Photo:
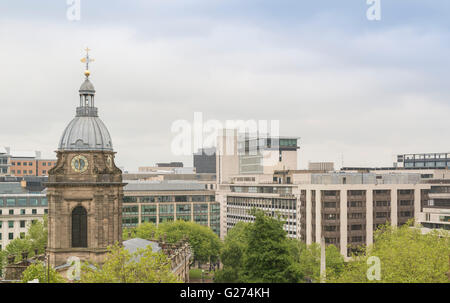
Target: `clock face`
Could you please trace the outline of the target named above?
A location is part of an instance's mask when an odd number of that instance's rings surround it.
[[[111,155],[108,155],[106,159],[106,163],[108,167],[109,168],[111,169],[113,165],[113,160]]]
[[[88,162],[87,158],[81,155],[78,155],[74,157],[71,162],[71,166],[74,171],[81,173],[87,170],[88,166]]]

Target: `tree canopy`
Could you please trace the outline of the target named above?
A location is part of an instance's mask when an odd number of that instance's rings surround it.
[[[137,237],[150,240],[156,237],[164,238],[169,243],[175,243],[187,236],[189,244],[190,244],[196,261],[202,262],[214,261],[218,258],[222,244],[219,238],[210,228],[193,222],[188,222],[179,220],[177,221],[165,222],[160,224],[156,227],[153,223],[144,223],[133,229],[124,230],[123,236],[125,240],[131,237]]]
[[[286,237],[286,233],[283,229],[284,222],[266,215],[261,211],[253,211],[255,218],[254,223],[238,223],[234,228],[230,230],[225,240],[224,248],[221,254],[221,258],[223,265],[223,269],[216,274],[215,282],[244,282],[242,283],[263,282],[273,283],[282,282],[300,282],[302,278],[299,265],[292,252],[293,248],[291,240]]]
[[[419,228],[411,227],[407,224],[400,227],[394,227],[386,225],[376,231],[374,237],[374,244],[368,247],[365,252],[358,255],[352,256],[354,260],[347,263],[340,274],[332,275],[326,280],[329,282],[375,282],[398,283],[434,283],[449,282],[447,274],[449,270],[450,242],[449,234],[441,230],[434,230],[427,234],[422,234]],[[368,278],[367,273],[375,265],[374,261],[378,257],[380,261],[380,280]]]
[[[154,253],[150,245],[144,249],[139,249],[135,252],[131,253],[120,245],[117,244],[108,248],[108,254],[102,266],[96,265],[94,267],[83,264],[81,271],[81,278],[80,282],[85,283],[170,283],[179,282],[177,278],[171,271],[170,261],[163,252]]]
[[[15,255],[15,262],[18,262],[22,260],[22,252],[27,252],[29,257],[35,256],[35,249],[39,255],[45,253],[45,248],[47,244],[48,231],[47,230],[47,215],[44,215],[43,220],[38,220],[32,221],[29,225],[27,232],[23,238],[17,238],[11,241],[0,253],[0,272],[1,272],[6,263],[6,259],[8,255]]]
[[[42,262],[38,262],[31,265],[26,268],[26,269],[22,274],[22,283],[26,283],[35,279],[39,279],[39,283],[63,283],[67,281],[52,267],[48,268]]]

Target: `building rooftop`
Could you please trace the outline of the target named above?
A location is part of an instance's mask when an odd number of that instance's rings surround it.
[[[123,245],[130,253],[134,253],[135,252],[139,249],[144,249],[150,245],[152,248],[152,252],[157,252],[161,251],[161,248],[157,242],[147,240],[139,238],[134,238],[124,241],[123,240]]]
[[[27,190],[22,187],[20,182],[0,182],[0,194],[4,195],[5,194],[24,194],[28,193]]]
[[[171,180],[169,181],[131,181],[124,187],[124,191],[194,191],[205,190],[205,184],[190,181],[176,180]]]

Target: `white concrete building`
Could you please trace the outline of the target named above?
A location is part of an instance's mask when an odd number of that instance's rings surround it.
[[[0,182],[0,249],[4,249],[8,245],[11,240],[22,237],[26,234],[29,226],[33,220],[42,220],[43,216],[48,212],[47,200],[45,192],[33,193],[28,192],[23,188],[19,182]]]

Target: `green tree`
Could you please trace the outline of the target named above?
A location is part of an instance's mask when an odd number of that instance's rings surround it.
[[[215,273],[215,282],[239,282],[239,274],[242,269],[244,252],[247,246],[248,240],[248,235],[247,231],[250,223],[238,222],[228,233],[225,239],[224,244],[222,250],[220,254],[220,259],[223,265],[223,269]]]
[[[26,283],[35,279],[39,279],[39,283],[63,283],[67,281],[53,268],[47,268],[42,262],[38,262],[31,265],[26,268],[26,270],[22,274],[22,283]]]
[[[261,211],[253,211],[255,218],[254,223],[239,223],[232,229],[228,232],[221,255],[221,260],[224,268],[215,275],[215,282],[239,282],[243,283],[254,282],[298,282],[302,280],[302,275],[297,258],[299,250],[294,241],[287,238],[286,233],[283,229],[284,222],[266,215]]]
[[[366,251],[360,255],[353,256],[353,261],[348,262],[343,269],[341,273],[330,277],[329,282],[376,282],[399,283],[435,283],[448,282],[447,272],[449,271],[450,239],[448,232],[435,230],[427,234],[422,234],[419,228],[409,226],[411,222],[400,227],[393,227],[389,225],[384,226],[376,231],[374,237],[374,244],[368,247]],[[375,264],[368,262],[369,257],[378,257],[381,263],[380,270],[380,280],[368,280],[367,275],[367,270]]]
[[[162,237],[166,237],[166,241],[169,243],[175,243],[187,236],[188,237],[188,241],[193,251],[194,259],[200,263],[213,262],[217,260],[219,255],[222,244],[219,238],[210,228],[193,222],[189,222],[178,220],[179,221],[165,222],[158,225],[157,232],[157,236]]]
[[[150,245],[144,249],[140,249],[132,254],[123,247],[117,244],[108,248],[108,254],[102,266],[96,265],[93,267],[83,263],[81,270],[81,282],[85,283],[170,283],[179,282],[176,277],[171,271],[170,262],[166,255],[162,252],[154,253]]]
[[[266,215],[261,211],[254,211],[255,220],[254,224],[248,225],[248,244],[244,251],[243,268],[242,276],[243,282],[258,282],[262,283],[266,282],[270,283],[285,282],[299,282],[301,274],[298,264],[290,253],[290,245],[283,228],[284,222]]]
[[[39,255],[45,252],[45,247],[47,244],[48,233],[47,224],[47,215],[44,215],[43,220],[36,220],[30,223],[26,234],[24,238],[17,238],[11,241],[5,248],[5,255],[15,255],[15,262],[18,262],[22,260],[22,252],[28,252],[28,257],[31,257],[35,255],[35,250],[37,250]]]
[[[301,271],[305,278],[314,282],[320,281],[320,269],[321,249],[319,243],[313,243],[308,246],[304,242],[297,241],[299,249],[299,260]],[[340,274],[344,267],[345,263],[344,258],[340,253],[336,246],[332,245],[328,245],[325,250],[326,258],[326,276]]]

